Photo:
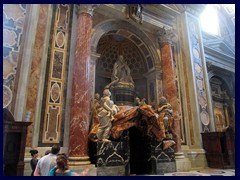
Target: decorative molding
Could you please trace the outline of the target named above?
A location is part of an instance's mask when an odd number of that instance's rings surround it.
[[[93,4],[95,5],[91,4],[77,4],[77,9],[76,7],[77,12],[77,16],[78,15],[82,13],[86,13],[90,15],[91,16],[93,16],[93,11],[100,5],[98,4]]]
[[[46,89],[47,89],[46,95],[45,108],[45,112],[43,122],[42,139],[41,143],[60,143],[62,134],[61,130],[63,121],[63,117],[64,113],[63,113],[65,98],[65,92],[64,92],[66,84],[65,83],[65,76],[67,65],[67,56],[69,36],[69,25],[70,27],[69,21],[71,10],[71,5],[61,5],[59,4],[55,13],[55,20],[53,21],[54,25],[54,32],[52,40],[51,49],[51,56],[48,57],[49,69],[49,76]]]
[[[163,28],[164,26],[167,29],[171,29],[173,27],[173,23],[168,22],[165,20],[163,19],[165,18],[157,17],[154,15],[150,14],[150,12],[143,12],[143,21],[151,24],[157,27]]]
[[[212,66],[221,68],[222,69],[226,69],[224,70],[230,71],[234,73],[235,73],[235,58],[228,56],[225,54],[220,53],[220,52],[210,48],[206,46],[204,46],[204,49],[206,62],[211,64]]]
[[[7,108],[10,103],[12,102],[12,93],[11,89],[7,86],[3,85],[3,108]]]
[[[199,112],[199,116],[201,123],[203,133],[204,132],[209,132],[210,130],[210,123],[209,119],[210,119],[207,94],[206,89],[207,91],[207,87],[204,76],[204,64],[205,62],[203,56],[203,52],[201,49],[201,41],[200,43],[201,36],[198,30],[199,26],[198,19],[188,14],[187,15],[187,24],[190,40],[189,38],[190,44],[190,48],[189,48],[192,53],[191,54],[191,59],[194,70],[193,72],[196,90],[195,95],[196,93]]]
[[[90,60],[91,64],[96,65],[97,60],[100,58],[101,54],[95,53],[97,52],[92,52],[91,55],[91,62]]]
[[[233,59],[235,56],[235,49],[233,45],[232,45],[228,42],[222,37],[217,36],[213,36],[209,34],[205,33],[203,33],[203,42],[204,46],[217,51],[222,54],[229,56],[231,56]]]
[[[178,37],[176,33],[171,29],[172,30],[166,30],[164,26],[163,28],[161,28],[157,31],[158,41],[161,47],[164,43],[171,43],[169,44],[177,43],[178,39]]]
[[[152,12],[151,8],[157,6],[155,5],[151,7],[146,5],[147,4],[142,4],[143,9],[142,14],[142,19],[143,23],[147,23],[157,27],[164,27],[167,29],[169,29],[173,27],[173,26],[176,22],[176,16],[175,18],[176,13],[175,12],[170,14],[166,13],[167,12],[161,11],[157,12],[157,14]],[[112,14],[113,14],[119,18],[126,18],[126,14],[128,19],[128,7],[127,5],[119,4],[105,4],[100,6],[102,7],[98,9],[98,12],[100,12],[105,15],[112,18]],[[174,12],[170,10],[168,10],[171,12]],[[105,11],[108,10],[109,10],[109,12]],[[163,5],[162,8],[164,8]],[[161,12],[161,14],[158,13]],[[162,15],[163,13],[164,15],[164,16]],[[173,13],[174,15],[174,16],[172,15]]]
[[[129,18],[140,24],[144,23],[143,22],[143,6],[140,4],[128,4],[127,13],[127,18]]]

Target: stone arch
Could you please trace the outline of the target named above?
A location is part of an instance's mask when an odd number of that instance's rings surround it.
[[[92,46],[91,47],[91,52],[96,52],[97,50],[97,46],[100,39],[103,35],[110,32],[117,33],[117,34],[129,39],[130,40],[139,47],[140,50],[144,51],[148,61],[152,61],[153,65],[153,70],[156,65],[160,63],[160,58],[156,52],[156,48],[153,43],[144,32],[140,30],[135,26],[126,21],[122,20],[111,19],[102,22],[98,24],[94,27],[94,31],[92,35],[91,42]],[[148,64],[150,63],[152,62],[148,62]],[[116,31],[119,30],[118,32]]]
[[[144,83],[138,83],[137,92],[140,96],[140,98],[146,98],[148,103],[154,106],[158,105],[158,98],[162,92],[160,87],[161,85],[161,58],[157,52],[157,46],[148,36],[148,35],[137,27],[124,20],[110,19],[102,22],[94,26],[91,41],[91,51],[93,54],[97,54],[101,56],[101,53],[98,53],[98,45],[102,37],[109,34],[113,34],[121,36],[130,41],[137,47],[143,56],[144,64],[147,64],[147,69],[145,75],[146,81],[145,86],[146,90],[142,90],[139,86]],[[154,89],[154,100],[149,98],[150,97],[149,86],[150,88],[150,83],[154,83],[154,87],[158,89]],[[94,72],[96,76],[96,69],[95,67]],[[157,81],[156,78],[160,78]],[[101,89],[100,92],[101,94]]]
[[[232,91],[229,85],[231,83],[226,80],[229,78],[216,71],[211,71],[207,74],[209,75],[209,80],[211,88],[211,91],[213,106],[214,117],[216,130],[219,131],[219,128],[221,132],[221,128],[218,127],[219,121],[218,122],[219,118],[218,119],[217,114],[223,114],[224,120],[224,125],[230,125],[233,127],[235,120],[235,112],[232,106],[233,102],[232,98],[231,100],[232,92]],[[212,85],[212,83],[214,84],[221,83],[220,88],[220,89],[215,86],[213,90]],[[224,99],[224,90],[225,92],[226,97]],[[212,81],[214,77],[216,79],[213,81]],[[217,93],[216,94],[216,89],[218,89]],[[218,113],[218,112],[222,112],[223,113]],[[216,82],[214,83],[213,83],[214,81]],[[223,98],[222,96],[223,94]]]
[[[234,92],[233,94],[233,89],[230,88],[231,86],[230,82],[231,83],[226,76],[226,75],[220,72],[214,70],[210,70],[208,73],[208,76],[209,80],[214,77],[218,78],[219,80],[223,82],[224,87],[226,88],[229,95],[232,96],[233,96]]]

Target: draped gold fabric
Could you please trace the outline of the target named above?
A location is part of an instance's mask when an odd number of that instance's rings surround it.
[[[157,141],[161,141],[166,137],[163,119],[164,115],[164,113],[156,113],[150,106],[146,104],[146,105],[132,107],[130,106],[119,106],[120,111],[114,116],[114,119],[112,123],[111,136],[112,138],[117,139],[122,135],[123,131],[135,126],[145,135],[154,136]],[[98,140],[96,138],[96,133],[98,129],[99,120],[96,113],[95,111],[93,119],[93,124],[90,132],[89,135],[90,140],[94,141]],[[172,127],[172,121],[170,124]]]

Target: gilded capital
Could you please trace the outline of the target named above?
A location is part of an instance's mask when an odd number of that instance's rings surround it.
[[[166,30],[164,27],[162,28],[157,31],[158,41],[161,47],[164,43],[171,43],[169,44],[176,43],[178,41],[178,37],[176,33],[171,29],[172,30]]]
[[[100,5],[97,4],[79,4],[75,5],[77,6],[76,10],[78,11],[76,12],[77,14],[78,15],[82,13],[86,13],[90,15],[91,16],[93,16],[93,13],[94,9],[98,8],[96,7]]]

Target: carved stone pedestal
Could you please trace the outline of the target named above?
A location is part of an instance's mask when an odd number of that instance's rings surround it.
[[[122,139],[118,141],[104,142],[98,142],[94,143],[94,146],[96,146],[96,159],[97,175],[100,176],[122,176],[129,175],[129,148],[127,136],[125,137],[127,138],[120,138]],[[123,136],[125,135],[124,133]]]
[[[172,147],[166,148],[168,149],[163,150],[163,142],[152,141],[151,147],[152,153],[150,161],[151,161],[152,169],[152,174],[159,174],[163,175],[164,173],[175,172],[176,172],[176,164],[174,150]]]

